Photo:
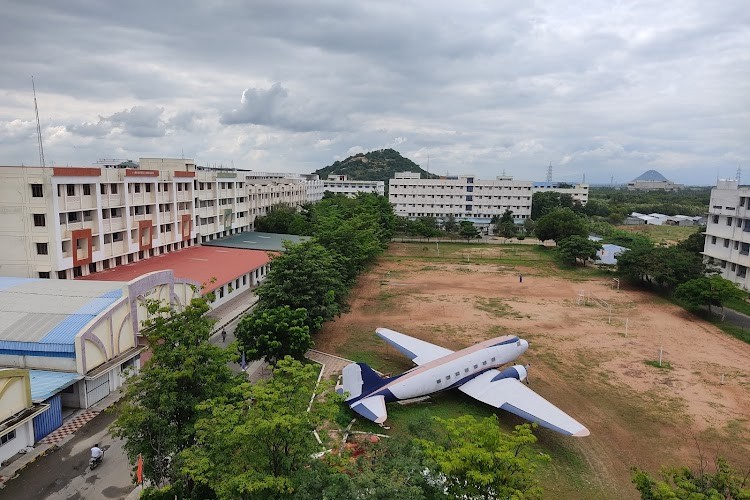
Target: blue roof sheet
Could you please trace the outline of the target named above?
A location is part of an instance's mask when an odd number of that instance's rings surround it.
[[[82,307],[55,326],[52,330],[39,340],[40,343],[73,343],[76,335],[84,326],[106,308],[119,299],[122,295],[122,290],[114,290],[90,301]]]
[[[62,390],[68,387],[84,377],[77,373],[48,371],[42,370],[30,370],[30,380],[32,401],[37,402],[43,401],[53,396]]]

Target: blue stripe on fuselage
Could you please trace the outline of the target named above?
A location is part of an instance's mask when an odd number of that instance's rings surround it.
[[[498,343],[490,346],[488,347],[493,347],[510,344],[518,342],[520,339],[516,336],[512,338]]]

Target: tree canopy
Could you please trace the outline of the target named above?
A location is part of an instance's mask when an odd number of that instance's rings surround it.
[[[273,309],[287,306],[293,310],[302,308],[307,311],[306,325],[310,328],[311,333],[317,332],[325,321],[330,320],[342,311],[348,291],[343,268],[343,259],[338,255],[331,252],[315,241],[309,241],[294,245],[285,244],[285,252],[272,259],[270,271],[257,290],[260,301],[258,309]]]
[[[711,276],[704,276],[692,279],[681,284],[675,289],[674,298],[687,304],[689,308],[694,309],[700,306],[707,306],[710,313],[712,306],[722,307],[725,302],[734,299],[743,299],[747,298],[747,293],[739,288],[736,284],[717,275]]]
[[[598,242],[591,240],[584,236],[576,235],[572,235],[560,241],[558,247],[559,252],[564,261],[575,265],[579,261],[584,265],[587,259],[595,260],[602,247]]]
[[[588,228],[585,218],[577,214],[570,208],[555,208],[535,222],[534,234],[542,241],[549,240],[553,240],[557,243],[564,239],[574,235],[588,236]]]
[[[167,481],[178,481],[180,476],[173,457],[193,444],[195,439],[195,426],[198,416],[196,406],[209,399],[226,394],[237,382],[227,363],[236,358],[236,351],[211,345],[209,339],[213,322],[205,314],[209,308],[206,298],[195,299],[181,311],[154,302],[147,304],[151,316],[144,324],[141,330],[153,355],[139,373],[128,379],[120,408],[120,414],[111,427],[113,435],[125,439],[124,448],[131,462],[135,462],[139,455],[143,456],[144,476],[157,485],[162,485]]]
[[[556,209],[563,208],[574,208],[573,200],[570,194],[553,191],[543,191],[541,192],[537,192],[532,195],[532,205],[531,218],[536,221],[545,216]]]
[[[480,238],[480,233],[472,221],[461,221],[459,227],[459,235],[467,240],[468,243],[471,240]]]
[[[651,285],[656,285],[668,290],[673,290],[680,284],[695,278],[699,278],[704,275],[705,267],[700,256],[677,247],[651,247],[641,246],[619,254],[617,261],[617,270],[619,274],[633,281]]]
[[[750,474],[742,474],[737,471],[724,459],[719,457],[715,462],[716,473],[707,472],[702,463],[699,471],[693,471],[687,467],[671,468],[662,471],[662,480],[656,480],[646,472],[637,468],[633,469],[632,481],[641,495],[642,500],[750,500]]]
[[[267,309],[258,309],[242,318],[236,328],[235,334],[248,358],[254,360],[263,358],[272,365],[284,357],[289,356],[295,359],[302,360],[307,350],[311,348],[313,344],[307,320],[307,311],[302,308],[292,310],[289,306],[283,306]]]
[[[535,452],[529,447],[537,441],[529,424],[518,425],[511,434],[500,431],[496,415],[482,419],[466,416],[447,420],[437,418],[442,436],[434,440],[418,440],[424,449],[428,467],[445,478],[444,488],[451,498],[476,498],[493,499],[522,498],[526,499],[541,498],[541,491],[534,476],[534,472],[538,464],[549,460],[549,456]]]

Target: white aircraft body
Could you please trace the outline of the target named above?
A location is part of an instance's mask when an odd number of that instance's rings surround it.
[[[527,377],[527,368],[519,364],[500,371],[499,367],[514,360],[527,350],[528,342],[516,336],[504,336],[488,340],[456,352],[385,328],[378,328],[375,333],[409,358],[418,366],[400,375],[384,378],[380,376],[364,363],[352,363],[344,368],[342,385],[338,388],[339,392],[348,394],[346,402],[355,412],[376,423],[383,423],[387,417],[386,403],[419,397],[445,390],[455,388],[480,401],[515,414],[523,418],[563,434],[581,437],[590,435],[588,429],[522,383]]]

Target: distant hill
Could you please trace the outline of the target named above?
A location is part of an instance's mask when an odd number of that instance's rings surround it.
[[[634,179],[633,182],[640,181],[663,182],[668,182],[668,179],[663,176],[662,174],[655,170],[649,170]]]
[[[321,179],[327,179],[329,174],[342,174],[353,180],[384,180],[386,191],[388,188],[388,180],[394,177],[394,173],[407,171],[420,173],[423,178],[437,178],[437,175],[430,174],[408,158],[403,157],[398,151],[391,149],[380,150],[357,154],[315,171],[314,173],[319,175]]]

